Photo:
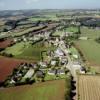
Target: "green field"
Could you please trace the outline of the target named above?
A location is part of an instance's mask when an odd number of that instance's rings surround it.
[[[64,31],[57,31],[53,33],[53,36],[60,36],[65,33],[64,32]]]
[[[69,27],[65,29],[67,30],[65,31],[70,32],[75,32],[73,33],[78,32],[78,27]]]
[[[41,21],[52,20],[57,21],[59,19],[55,16],[57,15],[44,15],[44,17],[30,17],[29,20],[32,21]]]
[[[6,48],[3,52],[5,52],[9,54],[13,54],[15,58],[19,58],[24,59],[37,61],[41,60],[41,53],[42,51],[53,50],[55,49],[55,47],[47,45],[48,44],[43,44],[43,42],[39,42],[33,45],[29,42],[24,42],[26,43],[23,42],[19,42],[21,43],[18,43],[11,47]]]
[[[4,89],[0,89],[0,100],[65,100],[65,90],[66,88],[64,87],[68,86],[64,83],[66,83],[65,80],[54,80],[56,81],[52,81],[40,83],[36,84],[38,83],[32,85],[22,86],[11,88]]]
[[[44,26],[35,26],[37,27],[33,27],[23,30],[25,31],[17,32],[13,32],[9,33],[5,32],[6,34],[0,36],[0,40],[2,38],[10,37],[10,36],[14,37],[21,36],[28,33],[33,31],[34,30],[42,29]]]
[[[100,30],[92,29],[85,28],[81,28],[81,34],[82,32],[81,36],[84,36],[90,38],[87,40],[79,40],[74,43],[77,45],[84,55],[85,58],[90,64],[95,65],[100,65],[100,44],[95,41],[96,38],[100,36]]]

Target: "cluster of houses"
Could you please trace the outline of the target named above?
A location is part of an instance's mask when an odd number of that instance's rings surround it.
[[[54,41],[52,40],[49,41],[50,44],[52,42],[56,47],[56,49],[52,51],[47,51],[48,56],[47,54],[47,56],[51,59],[50,60],[46,60],[46,61],[43,60],[36,63],[22,63],[15,69],[14,69],[12,74],[9,80],[9,82],[7,81],[9,84],[16,84],[18,82],[23,82],[23,79],[25,83],[27,81],[25,80],[30,80],[39,78],[39,79],[41,78],[42,79],[46,77],[46,75],[51,75],[55,77],[56,76],[62,75],[66,75],[66,67],[68,63],[68,58],[64,51],[61,49],[61,45],[65,44],[63,43],[65,42],[58,39],[60,38],[56,38]],[[71,66],[77,70],[78,69],[80,69],[80,73],[83,73],[84,75],[85,71],[84,66],[83,68],[80,64],[76,63],[73,63],[73,66]],[[25,39],[25,37],[22,38]]]

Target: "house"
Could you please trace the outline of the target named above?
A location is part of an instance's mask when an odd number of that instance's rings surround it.
[[[64,65],[68,63],[68,62],[67,58],[62,58],[61,61],[61,65]]]
[[[78,55],[74,54],[72,56],[76,59],[78,59]]]
[[[43,78],[44,77],[44,73],[40,70],[36,72],[36,77],[39,78]]]
[[[65,70],[63,69],[58,69],[57,72],[58,76],[59,75],[65,74]]]
[[[47,67],[47,63],[45,62],[41,62],[39,63],[40,67],[45,68]]]
[[[10,84],[15,84],[16,82],[12,79],[11,78]]]
[[[34,73],[34,69],[30,68],[26,74],[25,74],[24,78],[31,78],[32,77]]]
[[[86,72],[86,69],[83,67],[80,68],[80,73],[83,74],[87,73]]]
[[[48,75],[55,75],[56,74],[56,70],[52,70],[52,69],[48,71]]]
[[[56,65],[56,61],[54,59],[52,62],[51,60],[51,65],[54,66]]]
[[[59,48],[55,51],[55,55],[59,57],[60,56],[64,56],[64,55],[63,51]]]

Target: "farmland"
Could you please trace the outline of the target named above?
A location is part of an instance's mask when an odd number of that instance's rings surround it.
[[[87,37],[90,39],[86,40],[81,40],[75,41],[76,46],[80,49],[88,63],[91,65],[100,65],[100,59],[99,61],[100,57],[100,44],[95,41],[96,38],[100,36],[100,30],[92,29],[85,28],[81,28],[81,34],[82,32],[81,36],[83,37]]]
[[[10,75],[12,72],[14,68],[18,67],[19,64],[22,62],[26,62],[25,60],[16,60],[16,59],[10,59],[10,58],[0,57],[0,81],[4,81],[7,78],[8,75]],[[28,62],[28,61],[27,62]]]
[[[78,100],[100,100],[100,76],[93,76],[89,75],[91,76],[85,75],[80,75],[78,78],[78,85],[77,83],[78,87],[77,85],[78,89]]]
[[[30,17],[29,20],[32,21],[42,21],[51,20],[55,20],[53,21],[57,20],[55,21],[59,20],[56,16],[55,14],[51,14],[50,16],[49,14],[44,16],[38,17]]]
[[[22,86],[12,88],[2,89],[0,91],[0,100],[52,100],[50,99],[55,100],[64,100],[65,96],[64,98],[65,90],[65,80],[57,80],[55,81],[50,81],[42,83],[32,85]]]
[[[8,37],[11,36],[15,37],[24,35],[30,32],[41,29],[45,26],[35,26],[37,27],[33,27],[23,30],[25,31],[17,32],[10,32],[12,33],[5,32],[1,33],[4,34],[0,36],[0,38]]]
[[[23,59],[32,60],[36,61],[41,60],[41,53],[42,51],[53,50],[55,49],[55,47],[43,44],[42,42],[39,42],[33,45],[28,42],[24,43],[25,42],[22,42],[18,43],[11,47],[9,47],[4,51],[3,52],[9,53],[13,54],[15,58],[17,58],[21,59],[19,58]]]
[[[71,27],[73,26],[66,28],[66,31],[69,32],[78,32],[78,28],[76,27]]]
[[[0,42],[0,48],[5,48],[12,44],[13,44],[13,40],[12,39],[8,39],[2,42]]]
[[[53,33],[53,36],[60,36],[64,35],[65,32],[71,32],[75,33],[78,32],[78,28],[76,27],[71,27],[73,26],[66,28],[63,30],[57,31]]]

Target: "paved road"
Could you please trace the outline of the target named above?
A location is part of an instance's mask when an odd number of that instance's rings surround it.
[[[74,79],[76,80],[76,70],[73,66],[73,63],[68,53],[67,48],[65,45],[65,43],[61,44],[59,44],[59,48],[60,46],[61,50],[63,50],[63,51],[67,57],[68,61],[68,65],[67,63],[66,68],[68,68],[70,71]]]

